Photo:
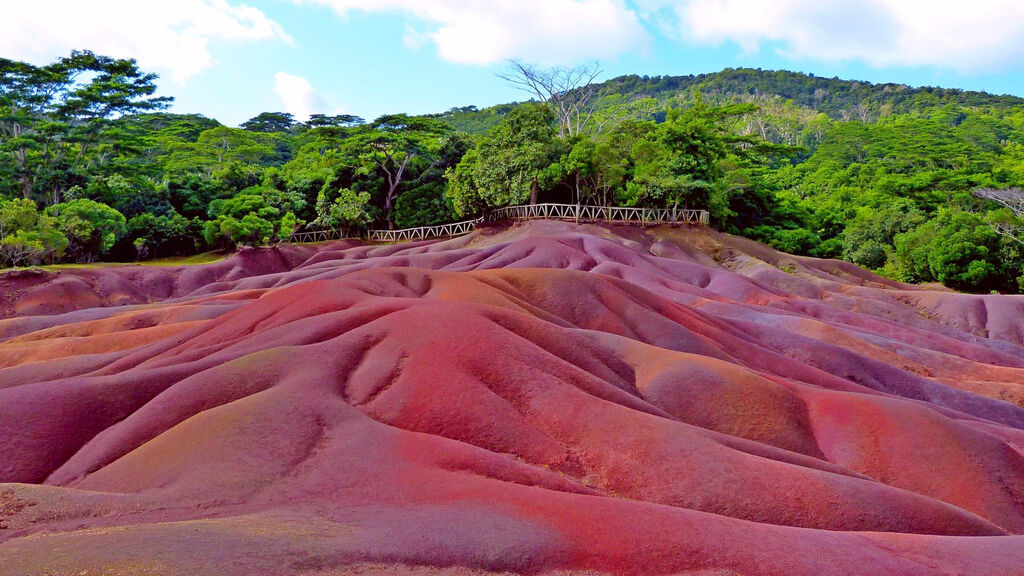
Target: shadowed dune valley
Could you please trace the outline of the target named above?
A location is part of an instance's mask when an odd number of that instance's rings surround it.
[[[345,241],[245,249],[221,261],[191,266],[114,266],[12,271],[0,274],[0,576],[54,575],[570,575],[1024,575],[1024,296],[960,294],[942,287],[903,285],[844,262],[794,256],[698,225],[639,227],[541,221],[486,225],[461,238],[384,245]]]

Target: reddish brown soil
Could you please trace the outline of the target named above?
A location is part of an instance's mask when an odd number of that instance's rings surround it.
[[[844,263],[792,257],[745,240],[696,229],[634,229],[536,222],[511,228],[490,228],[456,240],[394,246],[362,246],[346,243],[250,250],[216,264],[177,268],[122,267],[0,275],[0,575],[494,574],[690,574],[699,575],[943,574],[1024,575],[1024,297],[974,296],[900,285]]]

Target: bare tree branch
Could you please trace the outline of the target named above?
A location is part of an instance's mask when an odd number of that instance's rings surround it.
[[[598,62],[571,67],[562,67],[540,68],[526,64],[518,60],[510,60],[507,71],[497,76],[513,86],[552,106],[559,121],[559,135],[563,138],[575,136],[585,131],[594,113],[593,100],[597,91],[592,82],[603,72]]]
[[[1009,209],[1019,218],[1024,219],[1024,190],[1017,188],[998,189],[984,188],[980,188],[974,191],[974,195],[979,198],[993,201]]]
[[[1010,210],[1018,222],[1024,221],[1024,190],[1015,187],[1004,189],[981,188],[974,190],[973,195],[979,198],[992,201]],[[1011,222],[995,222],[990,224],[996,232],[1019,243],[1024,244],[1024,225]]]
[[[1006,223],[997,222],[997,223],[992,224],[993,229],[998,233],[1008,238],[1021,244],[1024,244],[1024,226],[1022,226]]]

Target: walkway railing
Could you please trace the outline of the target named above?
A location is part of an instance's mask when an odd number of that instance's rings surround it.
[[[396,230],[369,230],[366,235],[370,241],[393,242],[426,239],[426,238],[451,237],[467,234],[475,229],[478,224],[485,222],[483,217],[478,219],[435,226],[428,226]]]
[[[534,204],[499,208],[490,213],[488,219],[493,220],[513,219],[517,220],[536,219],[545,219],[617,222],[647,224],[656,224],[690,222],[707,224],[709,216],[706,210],[690,210],[620,207],[608,207],[572,204]]]
[[[709,224],[709,213],[705,210],[693,210],[595,206],[572,204],[558,204],[548,203],[505,207],[494,210],[485,217],[449,224],[393,230],[368,230],[365,237],[371,241],[396,242],[458,236],[470,233],[480,224],[486,221],[547,219],[586,222],[628,223],[644,225],[690,223]],[[290,242],[314,242],[353,237],[347,229],[298,232],[291,236]]]
[[[293,233],[288,242],[297,243],[322,242],[332,240],[336,240],[348,238],[352,238],[351,232],[346,229],[331,229],[327,230],[319,230]]]

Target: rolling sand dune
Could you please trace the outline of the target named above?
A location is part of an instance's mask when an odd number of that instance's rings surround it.
[[[0,275],[0,575],[128,574],[139,575],[607,573],[720,575],[931,574],[1024,575],[1024,297],[967,295],[898,284],[845,263],[787,256],[750,241],[699,229],[613,227],[537,222],[487,229],[453,240],[389,246],[336,243],[246,250],[222,262],[192,267],[119,267]]]

